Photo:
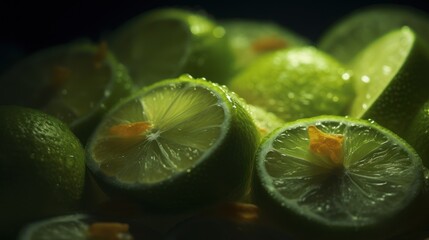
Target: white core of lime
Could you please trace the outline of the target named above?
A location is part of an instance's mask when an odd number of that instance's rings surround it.
[[[354,60],[351,66],[355,77],[355,83],[356,97],[352,105],[350,115],[354,117],[362,117],[366,110],[375,102],[378,97],[395,77],[401,67],[407,58],[415,40],[415,36],[408,27],[404,27],[399,30],[394,31],[382,37],[374,42],[362,51]]]
[[[196,165],[199,159],[203,159],[213,149],[217,146],[227,131],[230,114],[221,97],[216,93],[202,86],[189,83],[173,83],[169,85],[156,88],[140,97],[138,97],[114,110],[101,125],[96,132],[92,152],[93,158],[100,167],[102,172],[109,176],[115,176],[120,182],[133,183],[154,183],[162,181],[181,172],[191,171],[192,166]],[[149,124],[148,130],[138,136],[126,139],[113,135],[109,132],[115,125],[142,122]]]

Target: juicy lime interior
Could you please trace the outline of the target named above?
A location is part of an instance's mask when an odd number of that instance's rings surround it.
[[[159,86],[131,100],[117,108],[105,119],[96,132],[93,146],[91,150],[93,158],[103,172],[109,176],[115,176],[119,181],[129,183],[153,183],[161,181],[183,171],[191,171],[191,167],[214,147],[225,134],[229,114],[221,97],[213,91],[200,85],[186,83],[172,83],[166,86]]]
[[[366,48],[356,57],[351,65],[355,75],[355,80],[356,97],[351,109],[351,116],[360,118],[384,90],[385,88],[395,76],[406,60],[415,39],[414,35],[408,27],[404,27],[399,30],[394,31],[377,40]]]
[[[348,226],[364,226],[389,217],[404,208],[415,195],[420,186],[419,180],[422,176],[421,165],[417,162],[418,157],[405,146],[396,137],[379,130],[372,125],[346,121],[325,121],[310,122],[298,121],[277,131],[263,144],[262,149],[258,157],[258,163],[265,186],[282,204],[303,215],[316,221],[335,225]],[[325,133],[343,137],[343,161],[340,167],[334,164],[329,157],[317,155],[309,150],[310,141],[308,132],[309,126],[314,126]]]

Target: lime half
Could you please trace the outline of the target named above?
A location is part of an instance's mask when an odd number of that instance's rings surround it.
[[[352,105],[350,113],[351,116],[361,118],[370,118],[400,135],[419,109],[427,99],[427,89],[429,89],[429,71],[427,67],[429,60],[429,49],[425,43],[419,39],[411,29],[405,27],[395,30],[376,40],[366,48],[355,58],[350,66],[354,75],[356,93],[356,97]]]
[[[103,113],[121,98],[131,93],[132,83],[124,67],[115,60],[108,50],[105,44],[96,45],[86,42],[78,42],[49,48],[33,54],[12,67],[0,77],[1,88],[0,89],[0,103],[5,105],[10,104],[36,108],[53,115],[68,124],[81,139],[85,139],[95,126]]]
[[[394,228],[395,224],[406,225],[404,214],[410,213],[416,200],[420,199],[424,178],[421,159],[407,143],[391,132],[373,123],[341,117],[322,116],[292,122],[277,130],[264,139],[260,146],[256,157],[255,198],[261,208],[266,210],[286,223],[285,227],[289,227],[300,234],[339,239],[346,237],[362,239],[371,238],[380,234],[384,237],[395,232],[391,230],[386,234],[386,228]]]
[[[207,81],[185,75],[177,79],[163,81],[144,89],[114,109],[106,116],[93,135],[87,149],[89,167],[95,176],[108,191],[130,197],[149,206],[155,206],[163,209],[193,207],[226,198],[233,198],[245,192],[251,172],[253,155],[258,141],[258,134],[251,118],[237,100],[222,87]]]
[[[389,32],[407,25],[428,41],[429,39],[429,15],[423,11],[407,6],[388,4],[378,4],[359,9],[351,13],[332,26],[321,38],[318,45],[320,49],[329,53],[339,60],[344,63],[348,63],[362,50],[371,42]]]
[[[175,8],[161,8],[144,13],[126,23],[113,32],[109,38],[109,44],[120,61],[126,65],[135,83],[139,86],[146,86],[163,79],[174,78],[186,73],[199,77],[204,77],[216,82],[225,82],[230,76],[232,67],[232,54],[225,36],[225,30],[206,15],[188,10]]]

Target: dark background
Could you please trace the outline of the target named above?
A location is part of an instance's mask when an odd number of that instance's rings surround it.
[[[36,50],[52,45],[64,43],[82,37],[88,37],[96,41],[103,34],[115,29],[129,19],[143,12],[157,7],[168,6],[184,7],[196,10],[203,10],[216,19],[233,18],[243,18],[262,19],[275,21],[304,36],[314,41],[335,21],[358,8],[373,4],[385,3],[404,4],[425,11],[429,13],[427,0],[377,1],[358,0],[326,1],[313,1],[305,0],[283,1],[265,0],[255,1],[189,0],[185,1],[171,0],[149,0],[131,1],[127,0],[111,2],[79,1],[60,1],[52,2],[15,0],[17,1],[1,1],[0,6],[0,48],[16,48],[27,54]]]

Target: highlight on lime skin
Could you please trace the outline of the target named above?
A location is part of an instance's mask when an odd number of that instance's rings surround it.
[[[342,166],[343,162],[344,162],[343,149],[344,136],[339,134],[334,134],[326,133],[320,130],[316,126],[312,125],[307,128],[309,137],[310,143],[309,147],[311,152],[319,156],[326,157],[331,160],[332,163],[336,166]]]

